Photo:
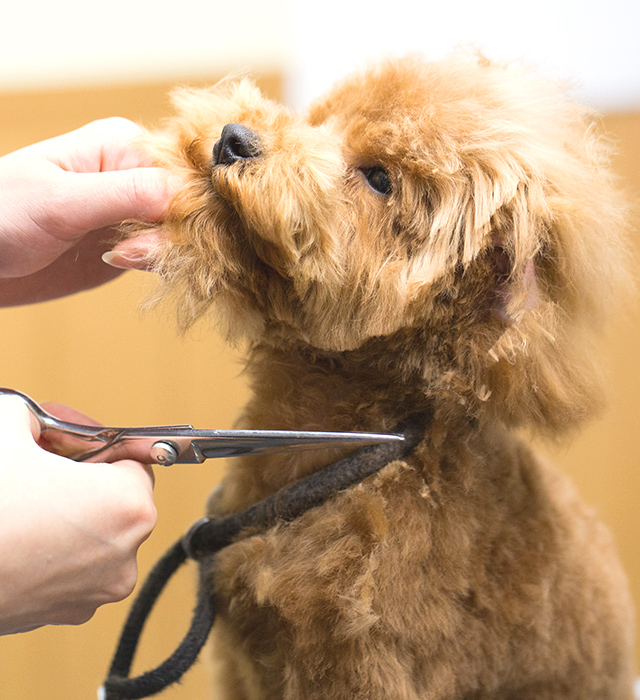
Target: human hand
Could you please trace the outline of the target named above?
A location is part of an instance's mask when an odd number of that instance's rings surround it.
[[[93,122],[74,131],[27,147],[0,158],[0,305],[22,304],[61,296],[102,284],[121,272],[103,263],[100,256],[114,244],[114,226],[129,218],[156,221],[161,220],[169,201],[179,186],[164,169],[149,167],[146,156],[133,145],[142,130],[132,122],[117,117]]]
[[[12,396],[2,396],[0,400],[0,439],[3,445],[0,470],[0,635],[24,631],[48,624],[79,624],[88,620],[100,605],[121,600],[133,590],[137,576],[136,553],[155,525],[156,515],[153,499],[153,477],[149,468],[130,460],[107,464],[77,463],[41,449],[36,442],[39,435],[37,423],[21,400]],[[64,418],[76,418],[67,410]]]

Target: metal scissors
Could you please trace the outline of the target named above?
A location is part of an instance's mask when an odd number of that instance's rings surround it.
[[[153,463],[165,466],[176,464],[197,464],[211,458],[215,458],[283,452],[350,443],[355,446],[388,442],[404,441],[404,435],[355,432],[337,432],[249,430],[218,430],[196,429],[190,425],[177,425],[134,427],[109,427],[85,425],[61,420],[45,411],[40,405],[24,393],[6,388],[0,388],[0,395],[14,395],[22,400],[40,424],[41,436],[51,450],[77,461],[95,462],[134,459],[144,463]]]

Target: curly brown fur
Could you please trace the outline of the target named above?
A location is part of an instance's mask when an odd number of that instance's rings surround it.
[[[217,697],[248,700],[284,698],[525,700],[631,698],[632,616],[627,587],[608,534],[563,477],[534,455],[515,433],[521,429],[555,436],[580,424],[599,403],[599,377],[593,344],[625,272],[625,213],[607,166],[608,150],[589,114],[574,105],[559,89],[519,68],[460,58],[434,64],[412,57],[385,62],[344,80],[300,118],[267,99],[248,81],[225,82],[211,89],[176,93],[177,116],[146,141],[158,162],[180,173],[188,182],[171,206],[153,261],[185,327],[213,307],[228,330],[249,341],[247,368],[255,391],[240,423],[253,428],[388,430],[409,414],[432,408],[436,417],[416,453],[295,521],[231,546],[219,556],[216,591],[223,614],[216,624],[216,652],[222,667]],[[212,513],[239,510],[342,455],[326,451],[239,459],[210,504]],[[240,124],[241,157],[220,159],[221,133],[226,124]],[[158,233],[139,226],[137,246]]]

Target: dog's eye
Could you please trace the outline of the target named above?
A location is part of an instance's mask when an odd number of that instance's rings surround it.
[[[377,192],[384,195],[390,195],[392,192],[392,187],[391,180],[387,172],[384,168],[377,166],[373,167],[365,168],[361,169],[371,188]]]

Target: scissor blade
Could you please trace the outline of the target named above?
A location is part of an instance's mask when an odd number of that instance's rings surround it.
[[[202,455],[202,459],[296,451],[347,443],[362,445],[402,441],[405,436],[392,434],[342,432],[286,431],[256,431],[219,431],[215,437],[200,437],[192,440],[194,453]]]

